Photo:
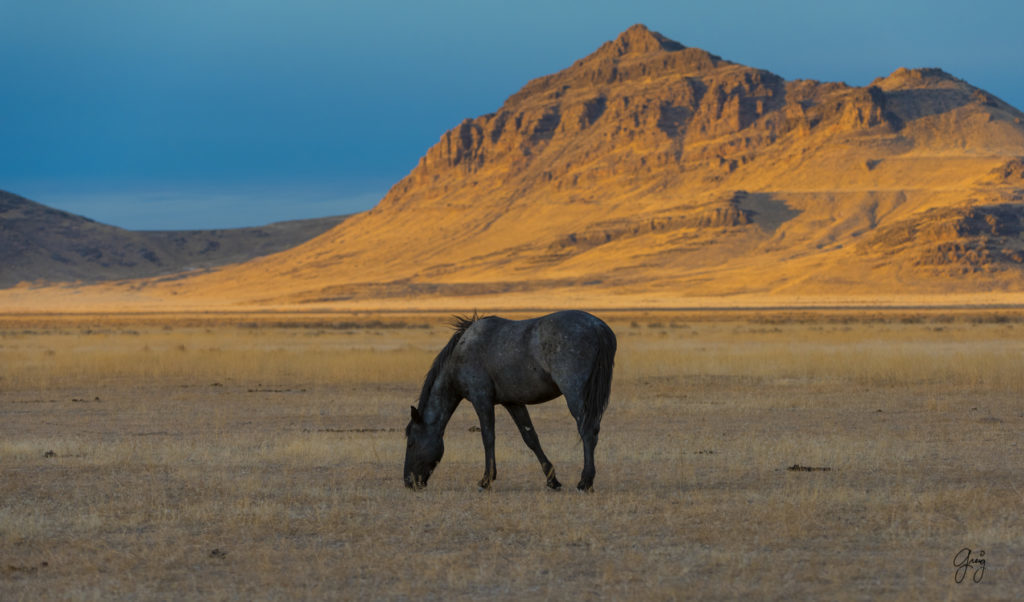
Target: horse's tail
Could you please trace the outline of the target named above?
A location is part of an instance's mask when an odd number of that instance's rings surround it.
[[[590,373],[584,387],[583,396],[583,403],[582,434],[592,432],[599,428],[601,419],[609,401],[615,354],[617,346],[616,337],[609,327],[602,323],[597,353]]]

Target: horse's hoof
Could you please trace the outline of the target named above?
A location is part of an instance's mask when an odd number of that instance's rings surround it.
[[[551,489],[556,491],[562,489],[562,484],[556,479],[553,478],[547,481],[547,487]]]
[[[577,488],[580,492],[589,493],[593,492],[593,483],[586,483],[581,481],[577,486]]]
[[[491,482],[487,480],[483,480],[478,483],[478,490],[481,491],[486,491],[490,489]]]

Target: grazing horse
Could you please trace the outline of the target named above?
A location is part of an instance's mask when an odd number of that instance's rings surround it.
[[[487,489],[496,477],[494,446],[494,405],[501,405],[509,412],[526,444],[537,456],[550,488],[560,489],[553,466],[542,450],[527,409],[528,405],[546,402],[563,394],[583,443],[584,465],[577,489],[591,491],[595,474],[594,455],[602,416],[608,403],[617,342],[613,331],[597,317],[583,311],[561,311],[534,319],[516,321],[493,317],[454,318],[455,333],[435,359],[424,381],[417,407],[411,407],[411,419],[406,429],[407,446],[403,477],[407,487],[423,488],[444,453],[443,436],[447,423],[462,399],[469,399],[478,415],[485,454],[484,476],[479,483],[481,489]]]

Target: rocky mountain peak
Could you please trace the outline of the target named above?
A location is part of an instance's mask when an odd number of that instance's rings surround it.
[[[614,40],[606,43],[599,49],[597,53],[611,54],[622,56],[628,54],[644,54],[662,51],[676,51],[686,49],[683,45],[666,37],[659,33],[649,30],[644,24],[636,24],[627,29]]]
[[[969,87],[968,84],[939,68],[917,68],[911,69],[904,67],[900,67],[888,76],[875,79],[872,84],[886,91],[926,88],[952,88]]]
[[[727,61],[704,50],[680,44],[637,24],[564,69],[529,82],[494,112],[466,120],[446,133],[364,221],[340,227],[334,242],[345,249],[347,266],[365,241],[366,265],[394,265],[394,290],[408,290],[406,278],[468,290],[539,287],[538,282],[599,283],[612,289],[655,278],[673,290],[712,292],[758,290],[864,290],[858,282],[919,282],[921,289],[943,285],[949,273],[994,274],[989,280],[1024,278],[1015,257],[1024,257],[1024,235],[998,247],[987,242],[988,255],[971,254],[986,234],[976,225],[987,220],[1014,225],[1015,206],[1024,196],[1015,161],[1024,154],[1024,132],[1020,112],[940,69],[899,69],[865,87],[807,80],[788,81],[770,72]],[[425,223],[439,243],[433,251],[419,246],[378,252],[384,246],[357,232],[404,232],[408,240],[419,240]],[[812,255],[823,258],[813,268],[793,259]],[[998,190],[965,187],[964,182],[996,186]],[[927,238],[902,235],[917,231],[938,233]]]

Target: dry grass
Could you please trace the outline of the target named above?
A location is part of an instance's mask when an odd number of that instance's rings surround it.
[[[460,407],[448,429],[445,458],[425,492],[411,493],[401,486],[402,428],[429,362],[448,337],[441,316],[413,316],[374,322],[334,316],[0,317],[0,599],[499,598],[945,598],[1019,599],[1024,593],[1024,523],[1020,482],[1024,335],[1021,316],[1011,313],[846,314],[778,313],[607,315],[621,342],[612,400],[602,431],[595,493],[547,492],[541,471],[506,416],[498,416],[498,483],[486,494],[475,490],[483,459],[473,411]],[[583,459],[568,413],[560,400],[531,410],[542,441],[565,483],[574,483]],[[963,546],[986,554],[982,582],[955,584],[953,557]],[[793,464],[829,471],[790,471]]]

